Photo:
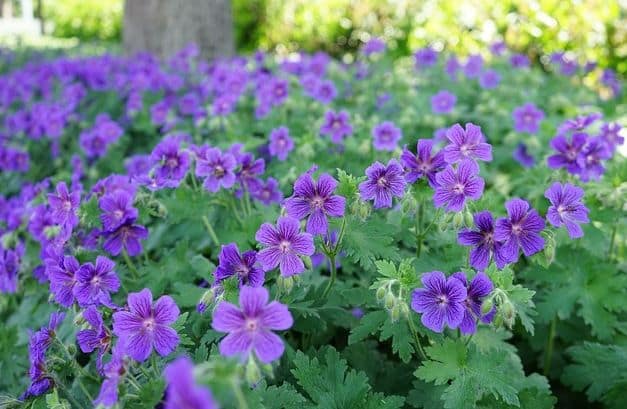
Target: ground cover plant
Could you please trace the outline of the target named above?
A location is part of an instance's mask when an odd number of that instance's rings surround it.
[[[0,77],[1,192],[0,201],[0,406],[35,408],[125,407],[130,408],[298,408],[478,408],[624,407],[627,366],[624,239],[626,162],[620,151],[624,141],[620,122],[621,82],[614,72],[572,60],[568,54],[553,53],[537,68],[502,44],[492,45],[490,54],[461,57],[424,47],[409,58],[389,60],[384,43],[373,38],[351,64],[337,62],[322,53],[278,59],[262,53],[209,63],[199,60],[192,45],[163,65],[150,55],[44,59],[12,69]]]

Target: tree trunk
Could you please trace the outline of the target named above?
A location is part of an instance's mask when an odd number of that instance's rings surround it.
[[[168,58],[189,44],[194,43],[198,46],[203,57],[209,59],[233,54],[234,48],[231,1],[227,0],[126,0],[124,12],[124,26],[123,30],[124,46],[127,53],[134,53],[140,51],[149,51],[162,58]]]

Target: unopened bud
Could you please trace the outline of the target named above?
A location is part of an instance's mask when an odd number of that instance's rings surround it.
[[[216,293],[216,289],[217,288],[213,287],[204,292],[199,301],[196,308],[198,313],[203,314],[210,305],[215,301]]]
[[[152,216],[160,218],[164,218],[166,217],[168,213],[167,209],[163,203],[158,200],[154,199],[150,199],[152,200],[149,200],[146,207],[147,207],[148,213]]]
[[[395,306],[396,302],[396,297],[390,292],[388,292],[385,297],[384,305],[387,310],[390,310]]]
[[[301,258],[307,270],[311,270],[313,267],[312,261],[310,257],[308,256],[303,256]]]
[[[453,226],[456,228],[454,229],[458,229],[462,227],[464,223],[464,217],[463,213],[459,212],[458,212],[454,214],[453,219]]]
[[[392,322],[396,322],[399,320],[401,312],[398,304],[397,304],[393,306],[390,313]]]
[[[46,238],[50,240],[57,236],[61,229],[61,227],[57,225],[52,225],[54,226],[47,226],[44,230],[44,234]]]
[[[400,311],[403,317],[408,317],[409,315],[409,309],[408,305],[404,302],[403,302],[399,304],[400,306]]]
[[[472,214],[467,208],[464,213],[464,222],[467,227],[472,227],[474,223],[474,219]]]
[[[356,203],[358,204],[358,208],[356,213],[361,220],[365,220],[369,217],[371,212],[371,208],[369,203],[358,200]]]
[[[68,345],[67,346],[67,350],[70,355],[73,356],[76,354],[77,350],[76,346],[74,344],[70,344]]]
[[[404,215],[405,214],[415,214],[417,210],[418,206],[418,205],[417,201],[413,195],[408,193],[403,198],[401,202],[401,209]]]
[[[486,315],[492,311],[494,304],[492,298],[488,298],[484,300],[481,306],[481,313],[482,315]]]
[[[259,367],[255,361],[251,356],[248,360],[245,371],[245,378],[249,385],[256,385],[261,379],[261,373]]]
[[[379,302],[383,301],[386,295],[387,290],[385,285],[380,287],[379,287],[376,292],[376,298],[378,302]]]
[[[293,288],[294,284],[294,280],[291,276],[287,277],[279,276],[277,280],[277,283],[282,292],[286,294],[289,294]]]
[[[84,319],[83,312],[83,311],[79,311],[74,318],[73,322],[76,327],[81,326],[87,321]]]
[[[544,254],[547,265],[547,266],[551,264],[554,260],[556,254],[555,243],[553,239],[549,240],[547,240],[546,245],[544,250]]]

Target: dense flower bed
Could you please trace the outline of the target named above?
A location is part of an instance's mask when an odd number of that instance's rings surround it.
[[[62,58],[27,65],[0,77],[0,192],[0,318],[0,400],[7,407],[64,407],[195,408],[233,407],[415,408],[544,408],[581,402],[580,392],[611,407],[622,407],[627,348],[619,336],[625,329],[624,215],[626,162],[620,152],[624,141],[614,99],[602,100],[580,80],[595,66],[580,66],[557,53],[552,56],[553,73],[530,67],[527,59],[496,44],[490,56],[472,55],[465,59],[424,48],[410,59],[388,60],[383,41],[372,40],[352,64],[334,62],[324,54],[300,55],[278,62],[261,53],[209,64],[198,60],[193,46],[161,65],[151,55]],[[622,97],[620,80],[607,72],[601,82],[616,99]]]

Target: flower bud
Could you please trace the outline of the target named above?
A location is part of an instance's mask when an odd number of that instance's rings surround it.
[[[70,344],[68,345],[67,346],[67,350],[70,355],[73,356],[76,354],[77,350],[76,346],[74,344]]]
[[[277,283],[282,292],[286,294],[289,294],[293,288],[294,283],[294,279],[291,277],[287,277],[279,276],[277,280]]]
[[[401,311],[400,312],[400,307],[397,303],[396,305],[394,305],[390,312],[391,316],[391,319],[393,323],[398,321],[400,317]]]
[[[403,302],[399,304],[400,306],[400,311],[403,317],[408,317],[409,315],[409,309],[408,305],[404,302]]]
[[[417,210],[418,206],[418,204],[415,198],[412,194],[409,193],[404,195],[403,199],[401,201],[401,210],[403,214],[415,214]]]
[[[474,223],[474,219],[472,214],[467,208],[464,212],[464,222],[467,227],[472,227]]]
[[[385,297],[384,305],[387,310],[390,310],[395,306],[396,302],[396,297],[390,292],[388,292]]]
[[[262,379],[260,370],[257,364],[251,356],[248,360],[245,370],[245,378],[249,385],[256,385]]]
[[[57,236],[60,231],[61,227],[57,225],[52,225],[54,226],[47,226],[44,230],[45,237],[50,240]]]
[[[370,204],[361,200],[357,200],[354,205],[356,209],[355,213],[362,221],[367,219],[370,215],[371,212],[371,208]]]
[[[196,307],[198,313],[202,314],[205,312],[209,305],[210,305],[215,301],[216,291],[214,286],[203,293]]]
[[[301,258],[307,270],[311,270],[313,267],[311,258],[308,256],[302,256]]]
[[[382,302],[384,299],[386,295],[387,289],[385,285],[382,285],[384,286],[379,287],[376,292],[376,298],[378,302]]]
[[[453,219],[453,226],[456,228],[454,229],[459,229],[463,226],[464,222],[464,217],[463,213],[459,212],[458,212],[454,214]]]
[[[481,306],[481,315],[487,315],[492,309],[494,305],[492,298],[488,298],[484,300]]]
[[[146,206],[147,208],[148,213],[152,216],[160,218],[164,218],[167,216],[168,212],[166,206],[161,202],[160,201],[153,198],[153,199],[149,200]]]
[[[86,321],[83,315],[83,311],[79,311],[74,318],[73,322],[75,326],[79,327],[83,325]]]

